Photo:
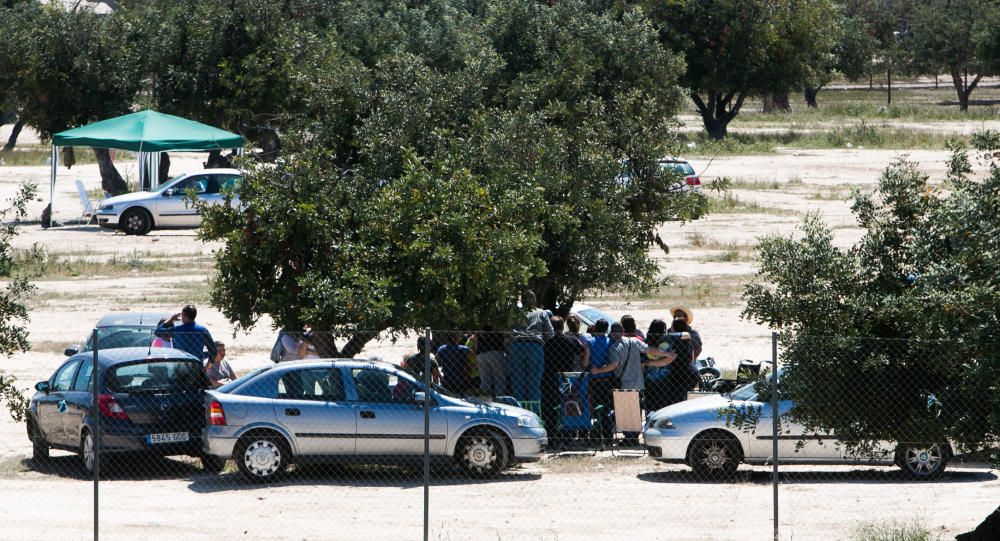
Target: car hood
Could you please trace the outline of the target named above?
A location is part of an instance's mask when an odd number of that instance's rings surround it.
[[[690,400],[683,401],[661,409],[650,415],[651,419],[663,417],[677,418],[677,417],[693,415],[714,414],[720,409],[740,401],[732,401],[728,396],[720,394],[705,396]]]
[[[149,199],[156,196],[153,192],[134,192],[111,197],[105,199],[100,202],[103,204],[113,204],[126,203]]]
[[[485,416],[503,416],[518,417],[524,415],[536,415],[529,410],[501,403],[456,398],[452,397],[439,397],[439,400],[442,404],[446,403],[450,406],[460,407]]]

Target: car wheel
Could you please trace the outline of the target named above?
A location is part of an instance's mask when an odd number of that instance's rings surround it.
[[[81,447],[80,454],[84,467],[88,474],[93,474],[95,466],[96,458],[95,442],[90,430],[85,430],[81,438]]]
[[[951,453],[947,445],[933,444],[901,444],[897,450],[896,457],[896,462],[907,475],[915,479],[932,479],[941,475],[944,471],[950,458]]]
[[[713,477],[730,476],[734,474],[742,460],[739,443],[730,435],[716,432],[700,435],[692,442],[689,454],[689,464],[695,472],[702,476]]]
[[[253,482],[267,482],[278,478],[286,470],[291,458],[291,453],[286,443],[279,435],[259,434],[245,436],[239,440],[234,451],[234,460],[242,474],[249,480]]]
[[[27,422],[29,435],[32,443],[32,459],[35,463],[48,461],[49,457],[49,447],[43,436],[35,423],[29,419]]]
[[[468,474],[474,477],[486,478],[493,477],[506,468],[508,461],[508,450],[501,436],[489,429],[474,429],[461,437],[456,448],[455,459]]]
[[[151,215],[144,209],[138,208],[134,208],[126,211],[121,218],[122,229],[128,235],[146,235],[152,228],[153,224]]]
[[[221,472],[225,467],[227,459],[208,454],[200,456],[203,472],[217,474]]]

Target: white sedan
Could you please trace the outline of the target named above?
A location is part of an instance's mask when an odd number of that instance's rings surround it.
[[[652,413],[647,420],[643,434],[651,457],[661,462],[687,464],[697,473],[707,476],[732,475],[740,463],[763,465],[772,463],[773,449],[772,427],[773,423],[772,407],[767,397],[758,397],[754,384],[747,384],[727,396],[721,394],[694,399],[672,405]],[[779,464],[858,464],[897,465],[912,477],[922,479],[935,478],[943,472],[952,454],[952,447],[947,443],[897,444],[881,441],[869,452],[857,454],[830,434],[810,433],[786,416],[792,405],[791,400],[778,401],[779,420],[778,449]],[[726,415],[726,411],[743,412],[740,416]]]
[[[100,203],[97,213],[98,224],[102,227],[121,230],[130,235],[144,235],[154,228],[187,228],[200,226],[201,218],[187,194],[192,189],[197,198],[211,204],[218,204],[225,201],[224,193],[237,191],[243,176],[238,169],[220,169],[203,170],[182,174],[150,191],[136,192],[107,198]],[[239,204],[239,198],[233,193],[232,205]]]

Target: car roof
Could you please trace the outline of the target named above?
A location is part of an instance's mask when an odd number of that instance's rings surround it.
[[[213,168],[209,169],[205,169],[193,170],[188,172],[182,173],[184,177],[201,174],[229,174],[242,176],[242,172],[238,169],[232,168]]]
[[[163,319],[169,318],[171,314],[164,312],[139,312],[124,311],[120,312],[110,312],[101,317],[97,324],[99,328],[106,327],[119,326],[156,327],[159,321]]]
[[[148,359],[179,360],[188,360],[199,361],[195,357],[179,349],[169,348],[129,347],[97,350],[99,366],[108,367],[120,364]],[[92,359],[95,352],[90,351],[77,354],[70,358]]]
[[[326,359],[310,359],[280,362],[275,365],[274,369],[282,371],[286,369],[297,368],[347,368],[351,369],[358,368],[381,368],[386,369],[401,370],[400,366],[386,361],[378,360],[372,360],[360,358],[328,358]]]

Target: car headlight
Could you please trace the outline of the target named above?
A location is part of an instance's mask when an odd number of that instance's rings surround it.
[[[651,424],[651,428],[660,429],[676,429],[675,425],[669,417],[661,417],[654,420]]]
[[[99,206],[99,210],[105,211],[109,210],[113,210],[114,206],[113,204],[103,203],[102,202]]]
[[[530,415],[522,415],[517,418],[517,424],[519,427],[530,428],[541,428],[540,418],[536,415],[532,414]]]

